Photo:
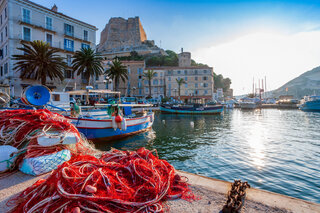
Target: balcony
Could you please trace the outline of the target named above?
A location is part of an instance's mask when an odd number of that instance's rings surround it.
[[[66,38],[67,38],[78,41],[82,43],[85,43],[89,45],[91,44],[91,42],[80,38],[74,36],[74,34],[66,33],[65,31],[64,36]]]
[[[52,42],[48,44],[52,47],[52,48],[57,49],[61,52],[67,53],[74,54],[74,51],[68,50],[65,49],[64,46],[63,42]],[[18,40],[23,44],[29,43],[31,41],[24,40],[23,36],[20,34],[19,33]]]
[[[32,20],[33,19],[27,20],[26,20],[21,16],[19,16],[18,21],[20,25],[23,25],[31,27],[35,29],[36,29],[46,32],[44,31],[49,32],[55,34],[56,34],[56,30],[53,26],[49,27],[47,27],[45,22],[41,22]]]

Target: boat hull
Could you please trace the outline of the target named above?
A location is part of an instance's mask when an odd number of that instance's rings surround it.
[[[310,112],[320,112],[320,100],[316,100],[318,101],[310,101],[303,103],[305,104],[300,105],[299,109],[303,111]]]
[[[126,118],[127,127],[126,130],[114,129],[112,126],[112,120],[108,119],[98,120],[94,119],[74,118],[68,117],[81,133],[82,133],[90,140],[96,142],[102,142],[119,139],[144,132],[150,130],[153,124],[154,117],[154,113],[150,113],[145,116],[140,117],[136,118]]]
[[[184,108],[180,107],[160,106],[160,110],[162,113],[177,114],[219,114],[223,112],[223,106],[217,106],[202,108],[191,108],[193,109]]]
[[[256,109],[257,108],[257,104],[255,103],[240,103],[240,108],[243,109]]]

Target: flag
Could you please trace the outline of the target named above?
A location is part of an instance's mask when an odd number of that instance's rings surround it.
[[[288,87],[285,89],[287,93],[288,90]]]

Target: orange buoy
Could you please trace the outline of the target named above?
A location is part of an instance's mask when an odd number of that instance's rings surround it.
[[[72,213],[81,213],[80,208],[78,207],[74,207],[72,211]]]
[[[89,185],[88,184],[85,188],[85,190],[89,193],[93,193],[97,192],[97,188],[93,186]]]
[[[122,122],[123,119],[122,116],[118,115],[115,117],[115,121],[118,123]]]

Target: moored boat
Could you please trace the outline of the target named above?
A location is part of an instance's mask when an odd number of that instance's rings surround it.
[[[320,112],[320,96],[305,96],[303,100],[301,105],[299,107],[300,110],[305,111],[316,112]]]
[[[224,107],[221,105],[212,105],[196,104],[193,104],[189,105],[161,105],[160,107],[160,111],[163,113],[182,114],[219,114],[223,112]]]
[[[101,142],[113,140],[118,139],[137,134],[150,130],[153,124],[154,118],[154,112],[149,112],[142,115],[135,116],[129,117],[123,117],[124,125],[122,122],[121,128],[117,128],[114,124],[113,118],[104,118],[98,119],[75,117],[69,117],[67,116],[80,132],[84,134],[87,138],[87,139],[91,140],[95,142]]]
[[[255,109],[261,105],[260,99],[256,98],[247,98],[249,97],[241,99],[240,103],[238,104],[240,104],[240,108],[243,109]]]

